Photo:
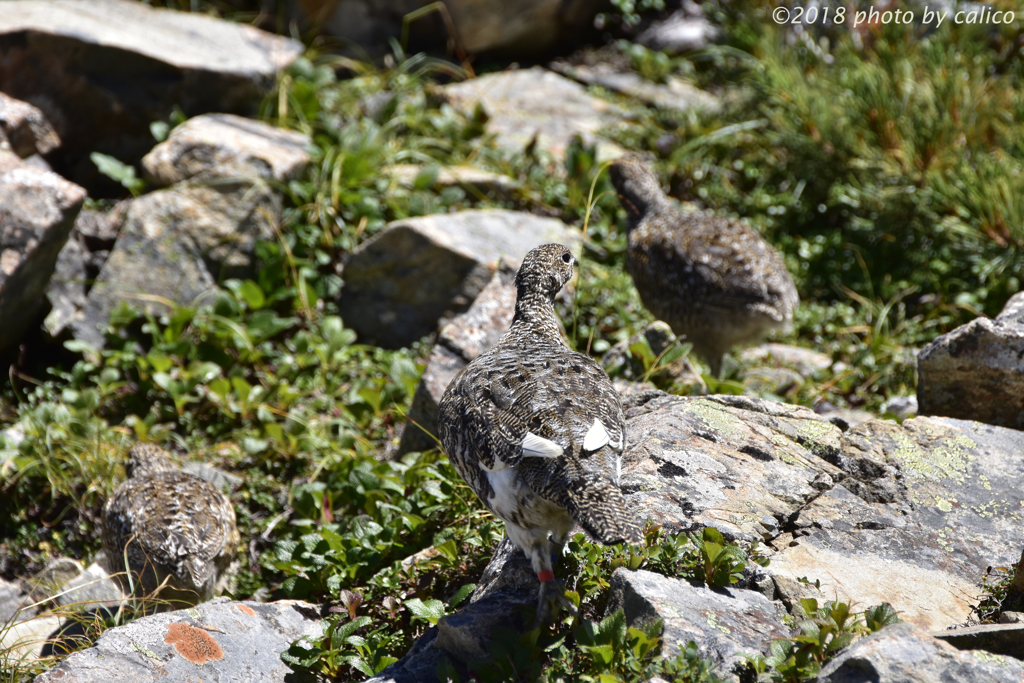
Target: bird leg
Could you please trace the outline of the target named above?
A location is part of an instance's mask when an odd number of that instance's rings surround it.
[[[533,568],[537,574],[540,584],[534,629],[539,627],[541,623],[547,623],[557,612],[557,607],[561,607],[574,616],[578,616],[578,611],[576,607],[565,595],[565,591],[563,583],[554,577],[548,539],[544,537],[530,546],[530,555]]]

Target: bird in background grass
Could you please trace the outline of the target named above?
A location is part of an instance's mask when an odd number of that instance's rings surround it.
[[[628,244],[626,266],[645,307],[693,345],[693,350],[709,364],[712,375],[720,377],[722,357],[732,346],[758,341],[772,329],[787,330],[791,325],[794,310],[799,302],[796,288],[780,254],[754,230],[734,219],[699,212],[687,213],[672,205],[653,171],[635,155],[616,160],[610,167],[610,177],[628,214]]]
[[[166,581],[166,585],[159,594],[162,599],[193,604],[211,599],[224,584],[240,538],[233,506],[227,497],[211,484],[196,476],[179,471],[172,462],[167,451],[153,444],[136,444],[129,452],[128,477],[105,503],[103,518],[103,547],[111,570],[115,572],[126,568],[134,574],[146,594],[152,593]]]
[[[619,485],[622,452],[625,444],[625,421],[619,397],[604,371],[591,357],[572,351],[563,339],[554,308],[554,297],[573,276],[577,260],[566,246],[549,243],[531,250],[516,275],[517,298],[512,326],[492,348],[471,362],[448,386],[439,406],[438,424],[441,443],[456,469],[493,513],[504,521],[509,538],[529,557],[540,582],[536,621],[547,621],[553,602],[575,613],[552,569],[551,543],[560,549],[577,523],[602,544],[642,541],[641,528],[626,506]]]

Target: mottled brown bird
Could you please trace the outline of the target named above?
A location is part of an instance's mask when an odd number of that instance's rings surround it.
[[[552,571],[550,543],[561,549],[576,522],[601,543],[640,542],[641,529],[627,508],[619,486],[622,452],[625,442],[625,421],[620,401],[605,372],[592,358],[569,349],[562,337],[554,309],[554,297],[571,278],[578,262],[567,247],[548,243],[529,252],[516,276],[517,302],[510,330],[488,351],[474,360],[450,383],[440,403],[438,421],[441,443],[454,466],[491,511],[505,522],[509,538],[528,555],[541,583],[538,602],[538,621],[546,619],[552,600],[572,609]]]
[[[213,598],[234,556],[239,539],[234,510],[229,500],[211,484],[195,476],[179,471],[170,460],[166,451],[152,444],[137,444],[130,451],[127,469],[128,479],[119,486],[104,506],[103,545],[111,569],[123,568],[126,556],[129,570],[138,577],[145,592],[150,594],[166,579],[168,584],[160,594],[161,598],[194,604]]]
[[[791,325],[793,312],[798,304],[798,293],[779,253],[754,230],[733,219],[702,213],[687,213],[672,205],[653,172],[639,159],[630,155],[611,164],[610,177],[629,216],[629,240],[626,265],[644,305],[656,316],[669,324],[675,333],[693,344],[694,351],[709,363],[713,376],[720,376],[722,356],[735,345],[757,341],[772,329],[786,329]]]

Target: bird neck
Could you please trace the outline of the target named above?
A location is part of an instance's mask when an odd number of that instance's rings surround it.
[[[628,226],[631,231],[648,215],[671,209],[671,203],[668,197],[655,180],[644,178],[634,178],[620,190],[629,219]]]
[[[565,346],[555,311],[553,298],[536,292],[520,292],[517,298],[515,312],[509,332],[516,336],[529,336],[550,341]]]

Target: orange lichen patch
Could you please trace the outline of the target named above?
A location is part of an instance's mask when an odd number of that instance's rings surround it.
[[[250,616],[255,617],[255,613],[250,607],[243,605],[239,604],[235,606],[237,606],[239,610],[243,611],[245,613]]]
[[[194,664],[204,664],[208,661],[215,661],[224,658],[224,652],[211,635],[205,631],[194,627],[186,623],[181,622],[168,625],[165,643],[173,644],[178,654]]]

